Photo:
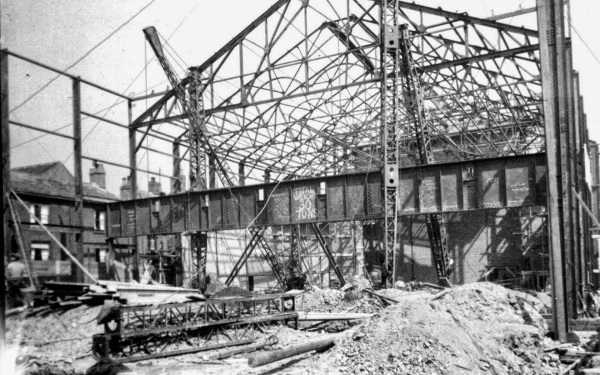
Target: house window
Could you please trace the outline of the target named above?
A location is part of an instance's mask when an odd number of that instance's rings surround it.
[[[50,244],[46,243],[33,242],[31,245],[31,256],[32,260],[37,261],[46,261],[50,259]]]
[[[35,217],[36,218],[41,221],[42,224],[48,224],[49,222],[49,206],[46,205],[34,204],[30,206],[30,222],[32,223],[36,223]]]
[[[94,229],[97,230],[101,230],[101,231],[105,230],[106,216],[106,212],[101,210],[96,210],[95,213]]]
[[[107,251],[105,248],[97,248],[95,249],[96,255],[96,262],[105,262],[106,255]]]
[[[66,248],[68,248],[67,243],[67,234],[65,233],[61,233],[60,236],[60,243]],[[66,253],[61,249],[60,250],[60,260],[63,261],[67,260],[69,259]]]

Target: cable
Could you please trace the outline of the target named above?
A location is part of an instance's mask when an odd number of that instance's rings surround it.
[[[147,66],[156,58],[154,57],[149,60],[141,71],[137,75],[124,91],[122,91],[123,95],[125,94],[147,68]],[[191,15],[193,11],[199,5],[197,4],[189,11],[187,16],[183,19],[171,34],[167,40],[169,40],[179,29],[183,24]],[[98,121],[90,131],[86,134],[82,140],[82,144],[87,138],[93,132],[102,121],[98,119]],[[112,105],[107,108],[105,114],[99,117],[105,117],[112,108],[116,105],[124,101],[119,98]],[[73,155],[72,151],[71,154],[65,159],[64,164]],[[153,2],[156,0],[152,0]]]
[[[81,57],[64,70],[66,72],[68,71],[88,56],[95,50],[119,31],[135,18],[142,12],[155,2],[157,0],[151,0],[150,3],[145,6],[141,9],[124,23],[112,32]],[[49,81],[44,85],[25,100],[15,107],[8,113],[12,113],[27,103],[60,77],[62,74],[57,74],[54,78]]]
[[[575,27],[571,24],[570,19],[569,20],[569,24],[570,26],[581,41],[592,55],[599,64],[600,64],[600,60],[590,47],[582,37]]]

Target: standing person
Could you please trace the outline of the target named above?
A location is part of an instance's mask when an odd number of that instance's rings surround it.
[[[24,279],[27,274],[26,267],[20,260],[20,256],[17,254],[12,254],[10,263],[7,266],[5,272],[5,276],[8,295],[11,299],[13,303],[13,307],[17,307],[23,305],[23,295],[21,291],[21,288],[25,287]]]
[[[140,282],[142,284],[156,284],[157,272],[153,264],[151,259],[147,259],[147,261],[145,265],[145,271]]]

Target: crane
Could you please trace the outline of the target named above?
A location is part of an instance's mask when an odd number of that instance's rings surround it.
[[[408,115],[414,129],[415,140],[421,165],[431,164],[434,160],[428,128],[426,124],[425,113],[423,106],[423,100],[419,77],[412,59],[407,24],[399,25],[399,29],[400,77],[404,99],[404,104]],[[447,286],[451,286],[449,279],[449,265],[450,265],[446,232],[443,223],[443,217],[439,214],[427,214],[426,219],[426,225],[432,253],[432,257],[435,265],[439,283]]]

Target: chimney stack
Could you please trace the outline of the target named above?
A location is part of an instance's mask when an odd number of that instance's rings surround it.
[[[93,163],[93,167],[89,171],[90,182],[95,184],[99,186],[100,188],[105,189],[106,189],[106,173],[103,164],[98,163],[98,161],[94,161]]]
[[[120,196],[121,200],[128,200],[132,199],[131,190],[131,185],[129,182],[129,178],[124,177],[122,180],[122,184],[120,188]]]
[[[156,179],[155,177],[151,177],[149,182],[148,183],[148,191],[156,196],[159,196],[161,192],[161,186],[160,182],[156,181]]]

